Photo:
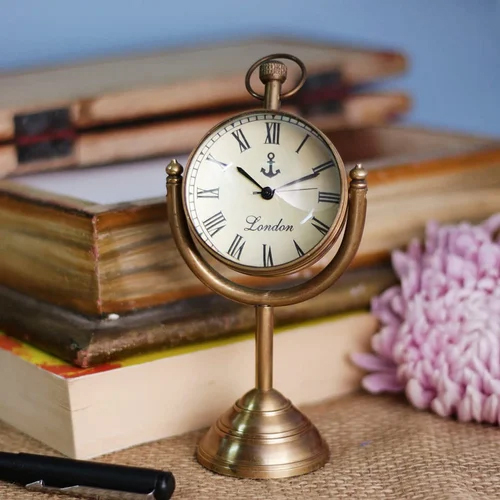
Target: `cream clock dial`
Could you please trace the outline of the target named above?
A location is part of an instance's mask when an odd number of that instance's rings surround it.
[[[210,132],[190,157],[184,183],[184,203],[191,229],[205,248],[232,267],[244,272],[257,273],[261,270],[285,270],[297,267],[297,261],[304,260],[317,251],[337,227],[341,208],[346,201],[343,189],[342,163],[335,149],[323,135],[308,123],[295,116],[280,112],[256,111],[234,117]]]

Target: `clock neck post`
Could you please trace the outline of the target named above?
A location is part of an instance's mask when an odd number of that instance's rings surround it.
[[[274,319],[274,308],[270,306],[255,306],[256,316],[256,390],[267,391],[272,389],[273,381],[273,341]]]
[[[259,72],[260,81],[265,85],[264,100],[265,108],[271,110],[279,110],[281,105],[281,93],[282,85],[285,81],[287,77],[287,66],[282,62],[275,60],[270,60],[260,65]]]

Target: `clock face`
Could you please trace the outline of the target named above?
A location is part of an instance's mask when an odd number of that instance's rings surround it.
[[[240,115],[224,123],[210,133],[191,155],[184,182],[184,202],[191,228],[206,249],[232,267],[251,274],[272,274],[273,270],[286,272],[309,260],[328,243],[333,243],[339,230],[339,220],[346,204],[344,167],[337,152],[324,136],[307,123],[292,115],[264,110]]]

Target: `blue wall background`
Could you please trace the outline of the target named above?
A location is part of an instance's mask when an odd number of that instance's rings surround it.
[[[384,87],[397,88],[409,91],[415,99],[415,107],[408,119],[412,123],[500,136],[500,1],[492,0],[199,0],[127,0],[0,0],[0,71],[52,64],[181,45],[187,43],[233,39],[245,35],[272,34],[294,34],[328,40],[348,41],[404,50],[411,60],[411,70],[403,77],[385,83]]]

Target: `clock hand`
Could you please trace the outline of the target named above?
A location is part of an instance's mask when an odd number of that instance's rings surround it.
[[[291,181],[277,188],[275,188],[275,191],[279,191],[284,188],[297,183],[302,182],[309,179],[317,177],[319,174],[319,172],[314,172],[298,179]]]
[[[313,188],[303,188],[285,189],[280,189],[280,192],[288,192],[301,191],[312,190],[316,190],[319,188],[315,187]]]
[[[264,188],[254,179],[242,168],[238,166],[237,169],[237,171],[249,180],[254,184],[261,189],[261,193]]]
[[[316,190],[319,188],[315,187],[313,188],[304,188],[286,189],[281,189],[280,192],[290,192],[301,191],[312,190]],[[253,194],[261,194],[261,191],[254,191]]]
[[[274,195],[274,190],[269,187],[263,187],[254,179],[242,168],[238,166],[236,170],[262,190],[258,192],[254,192],[255,195],[255,193],[260,194],[263,199],[268,200],[272,199]]]

